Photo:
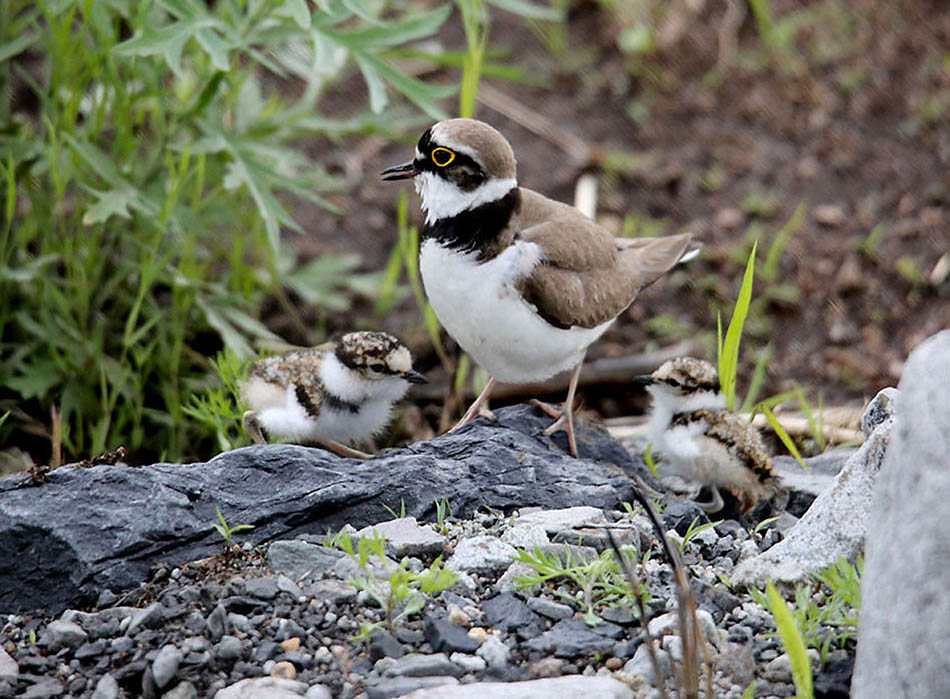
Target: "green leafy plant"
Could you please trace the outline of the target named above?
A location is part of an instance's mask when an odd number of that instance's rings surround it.
[[[790,613],[805,645],[818,651],[822,662],[826,662],[832,648],[842,648],[856,639],[861,602],[861,576],[863,568],[863,560],[860,556],[854,565],[843,558],[812,577],[812,582],[801,584],[795,588],[793,606]],[[767,597],[753,588],[750,592],[756,601],[770,609]]]
[[[254,525],[242,524],[233,526],[229,526],[219,508],[216,508],[217,517],[219,521],[218,523],[213,523],[212,527],[224,538],[225,552],[229,556],[231,551],[231,541],[232,535],[238,532],[251,530],[255,528]]]
[[[605,551],[591,561],[577,561],[569,548],[563,557],[556,552],[545,552],[536,546],[533,553],[523,550],[519,550],[514,560],[527,564],[532,572],[515,577],[517,584],[523,588],[546,583],[556,580],[566,580],[577,588],[575,593],[564,592],[557,588],[553,589],[554,593],[583,612],[585,622],[592,626],[602,623],[595,610],[620,604],[631,604],[635,602],[633,595],[640,595],[645,603],[649,600],[649,591],[644,585],[635,591],[629,586],[622,567],[618,562],[612,551]],[[636,548],[624,547],[621,554],[630,562],[635,562],[637,557]]]
[[[242,416],[244,411],[239,392],[239,382],[248,376],[252,360],[248,358],[243,358],[227,348],[210,361],[220,382],[194,394],[183,408],[184,413],[199,423],[207,426],[216,436],[219,449],[225,451],[249,444],[250,440],[244,431],[242,423]]]
[[[691,522],[679,545],[680,553],[685,552],[686,547],[690,541],[702,532],[719,525],[724,521],[719,520],[698,524],[699,518],[697,515]]]
[[[385,538],[376,533],[371,537],[360,537],[354,548],[352,539],[347,533],[341,532],[324,542],[341,550],[357,563],[362,574],[348,581],[351,585],[366,592],[378,604],[384,615],[384,622],[367,624],[362,627],[360,637],[366,639],[374,629],[384,626],[390,633],[395,634],[396,627],[402,620],[419,612],[424,608],[427,597],[451,588],[457,581],[457,575],[442,565],[441,556],[436,558],[430,565],[419,572],[409,570],[409,560],[406,556],[394,567],[385,554]],[[382,579],[372,571],[372,565],[381,566],[388,573]]]
[[[435,33],[452,11],[447,2],[422,12],[352,0],[233,3],[227,0],[161,0],[151,3],[11,0],[0,8],[0,83],[17,80],[31,91],[38,107],[14,103],[19,90],[0,90],[0,388],[16,397],[19,409],[4,428],[23,434],[52,433],[47,419],[54,405],[60,414],[62,450],[74,456],[99,453],[122,443],[141,458],[200,457],[221,444],[221,432],[213,420],[195,420],[183,407],[210,367],[207,358],[225,347],[243,358],[259,343],[278,339],[259,321],[258,310],[266,296],[276,299],[302,343],[313,333],[289,298],[290,289],[321,311],[340,309],[356,291],[335,279],[331,287],[320,286],[328,263],[296,261],[280,244],[281,230],[302,231],[287,207],[290,197],[339,212],[325,197],[342,186],[299,148],[300,139],[372,131],[389,133],[407,123],[391,97],[410,102],[434,119],[445,116],[435,101],[456,93],[456,86],[428,84],[400,70],[392,61],[401,49]],[[365,82],[369,109],[338,121],[320,116],[318,98],[335,82],[351,76],[351,66]]]

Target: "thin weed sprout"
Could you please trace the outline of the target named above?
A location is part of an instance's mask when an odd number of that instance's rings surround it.
[[[679,545],[680,552],[684,553],[689,542],[702,532],[722,524],[723,520],[719,520],[698,524],[700,516],[696,516],[691,522]]]
[[[363,625],[356,639],[367,641],[374,630],[382,627],[395,636],[397,626],[405,619],[420,612],[424,608],[428,598],[454,586],[457,581],[457,574],[443,566],[441,556],[437,557],[430,565],[418,572],[410,570],[408,557],[403,557],[396,566],[385,554],[386,539],[374,531],[372,536],[359,537],[355,547],[348,532],[342,531],[334,535],[328,535],[323,545],[341,550],[357,564],[360,574],[346,582],[367,594],[382,609],[383,621]]]
[[[225,557],[230,557],[232,553],[232,546],[231,541],[233,534],[242,531],[248,531],[254,529],[254,525],[244,524],[229,526],[222,513],[220,508],[216,508],[216,513],[218,522],[212,524],[213,529],[219,533],[224,540],[225,552]]]
[[[584,621],[591,627],[603,622],[596,614],[596,610],[620,604],[636,603],[638,597],[644,597],[644,602],[649,601],[649,593],[645,585],[633,588],[627,585],[622,566],[611,551],[605,551],[591,561],[577,560],[569,548],[563,557],[556,552],[545,552],[536,546],[532,553],[521,549],[513,559],[526,565],[532,570],[514,578],[520,588],[527,588],[559,580],[569,581],[577,588],[577,592],[571,593],[554,588],[552,592],[583,612]],[[638,554],[635,547],[622,547],[621,556],[629,564],[637,560]]]
[[[861,601],[861,577],[863,569],[863,559],[860,555],[854,564],[843,558],[813,576],[811,582],[798,585],[794,592],[794,604],[790,612],[805,645],[818,651],[822,663],[826,663],[832,648],[843,648],[856,639]],[[769,609],[767,596],[757,589],[751,588],[750,593],[755,601]],[[781,629],[777,632],[781,637]]]

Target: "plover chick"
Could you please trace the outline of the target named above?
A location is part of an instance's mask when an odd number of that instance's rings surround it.
[[[410,351],[396,338],[384,332],[353,332],[343,336],[339,342],[262,359],[253,364],[250,376],[241,386],[242,397],[250,408],[244,415],[244,424],[254,443],[265,444],[267,434],[297,442],[316,443],[344,456],[368,459],[370,455],[345,446],[339,442],[359,442],[373,437],[387,425],[394,403],[403,397],[411,383],[425,383],[428,379],[413,369]]]
[[[659,465],[664,465],[672,474],[709,486],[714,494],[711,503],[698,503],[708,513],[718,512],[724,505],[718,488],[726,487],[735,493],[742,513],[749,512],[758,499],[773,496],[779,488],[779,481],[761,437],[756,429],[740,416],[726,409],[726,398],[721,392],[717,370],[709,362],[689,357],[668,360],[651,375],[638,377],[639,382],[645,384],[654,401],[648,424],[648,436]]]
[[[689,234],[653,239],[619,239],[574,208],[517,185],[515,156],[509,142],[492,126],[473,119],[453,119],[432,125],[419,139],[413,160],[382,172],[383,180],[413,179],[426,213],[419,267],[428,298],[444,329],[492,376],[485,388],[453,430],[478,416],[496,381],[515,383],[541,381],[569,368],[573,371],[563,411],[534,402],[558,420],[545,433],[566,430],[571,454],[578,455],[573,426],[573,399],[586,350],[635,299],[639,291],[670,269],[686,252]]]

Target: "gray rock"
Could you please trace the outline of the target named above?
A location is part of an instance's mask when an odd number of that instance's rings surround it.
[[[40,678],[36,683],[29,686],[22,694],[18,695],[18,699],[48,699],[55,697],[62,696],[65,690],[61,682],[55,679],[46,677],[48,678]]]
[[[406,699],[550,699],[550,697],[595,697],[599,699],[634,699],[634,694],[631,689],[619,681],[610,677],[575,676],[571,676],[506,683],[490,682],[477,683],[455,687],[441,687],[419,690],[406,695]]]
[[[207,617],[205,624],[212,641],[218,641],[228,630],[229,625],[227,612],[221,604],[218,604]]]
[[[829,451],[809,458],[805,460],[809,470],[804,470],[797,460],[790,456],[777,456],[773,458],[772,463],[780,478],[784,488],[790,491],[816,497],[833,485],[833,481],[849,458],[858,449],[854,448],[844,448]]]
[[[211,527],[219,506],[230,524],[251,524],[255,540],[290,538],[340,529],[346,522],[360,528],[385,519],[383,504],[406,502],[408,516],[427,517],[435,497],[447,497],[455,515],[465,518],[484,505],[506,510],[530,504],[555,509],[584,504],[599,508],[615,506],[631,499],[634,485],[628,474],[642,471],[632,457],[604,432],[579,425],[577,436],[581,458],[572,458],[561,446],[562,434],[550,439],[540,434],[550,419],[532,407],[517,406],[497,411],[498,423],[477,421],[452,434],[388,451],[366,463],[340,457],[323,450],[286,444],[254,446],[224,453],[206,463],[153,465],[136,468],[104,465],[88,468],[65,466],[54,471],[42,487],[20,488],[24,475],[0,479],[0,574],[0,609],[15,613],[43,609],[47,614],[95,602],[101,589],[124,590],[143,582],[156,562],[170,567],[218,553],[221,538]],[[36,541],[45,542],[28,558],[16,555]],[[150,517],[141,517],[142,502],[148,498]]]
[[[305,695],[305,699],[333,699],[332,693],[328,687],[320,684],[310,686]]]
[[[787,683],[791,683],[793,679],[790,657],[786,652],[769,661],[762,672],[762,676],[766,679],[773,682]],[[807,653],[813,674],[817,672],[821,666],[821,657],[818,651],[813,648],[808,648]]]
[[[323,601],[334,604],[341,604],[351,600],[357,596],[358,592],[353,586],[341,581],[333,580],[323,580],[310,585],[307,589],[310,596],[314,599]]]
[[[110,674],[104,674],[98,681],[92,695],[92,699],[116,699],[119,695],[119,686],[117,680]]]
[[[387,554],[397,559],[407,556],[436,555],[442,552],[444,546],[447,541],[446,537],[438,533],[430,525],[419,525],[415,517],[404,517],[378,523],[364,528],[357,532],[354,538],[367,536],[372,537],[374,533],[386,539],[386,550]]]
[[[623,666],[623,673],[643,676],[648,683],[655,685],[656,681],[653,662],[646,644],[642,644],[637,649],[633,657]],[[664,679],[672,676],[672,661],[669,653],[661,648],[656,648],[655,653],[659,667]]]
[[[153,603],[146,607],[138,610],[132,614],[131,619],[125,633],[128,635],[134,635],[135,631],[140,628],[153,628],[161,624],[164,619],[164,612],[160,603]]]
[[[302,588],[294,581],[285,575],[281,574],[277,578],[277,582],[278,590],[288,594],[295,599],[304,595]]]
[[[432,654],[413,654],[397,659],[386,671],[386,675],[391,676],[421,677],[428,676],[450,676],[459,677],[464,673],[460,668],[449,660],[445,653],[436,653]]]
[[[241,680],[216,692],[213,699],[295,699],[305,694],[308,688],[306,684],[297,681],[280,678],[262,677]]]
[[[152,666],[152,676],[156,686],[160,689],[163,689],[170,684],[176,675],[183,657],[181,652],[173,645],[164,645],[153,661]]]
[[[87,640],[88,634],[77,624],[61,620],[50,622],[47,627],[45,637],[46,644],[54,651],[64,647],[73,648],[80,646]]]
[[[162,699],[197,699],[198,693],[194,685],[188,681],[183,681],[178,684],[172,689],[162,695]]]
[[[484,671],[487,666],[487,661],[476,655],[472,655],[460,652],[453,652],[449,659],[461,668],[466,673],[476,673]]]
[[[898,390],[892,387],[888,387],[881,390],[867,406],[862,416],[861,427],[864,438],[868,439],[877,427],[896,413],[895,401],[898,395]]]
[[[460,541],[446,567],[453,570],[471,573],[490,574],[499,572],[507,568],[516,554],[516,550],[496,537],[484,535],[464,539]]]
[[[346,555],[343,552],[329,547],[298,540],[282,540],[271,543],[268,549],[268,563],[272,570],[286,576],[294,582],[317,581]]]
[[[235,660],[241,657],[242,653],[242,647],[241,642],[236,636],[224,635],[215,647],[214,651],[217,658],[221,660]]]
[[[662,521],[665,527],[676,531],[680,536],[684,536],[693,522],[698,525],[709,521],[706,515],[694,501],[677,499],[669,503],[662,513]]]
[[[527,604],[513,594],[508,592],[482,601],[481,606],[484,613],[484,621],[493,628],[508,632],[515,631],[521,639],[533,638],[544,629],[544,624],[540,617],[529,608]]]
[[[265,600],[271,600],[275,598],[280,591],[278,585],[276,576],[266,576],[257,578],[251,578],[245,581],[245,588],[246,594],[258,599]]]
[[[794,584],[802,581],[844,557],[853,561],[863,548],[870,515],[871,499],[876,479],[888,451],[894,420],[893,416],[878,424],[873,433],[848,460],[829,488],[820,494],[797,524],[787,532],[784,539],[766,551],[739,563],[731,577],[734,584],[763,586],[768,579]]]
[[[476,655],[486,661],[488,668],[496,672],[502,671],[506,666],[508,662],[510,654],[510,649],[495,636],[489,636],[481,645],[476,652]]]
[[[602,508],[587,506],[578,506],[569,508],[541,510],[521,515],[515,519],[513,526],[541,526],[549,534],[556,534],[563,531],[568,531],[591,524],[605,524],[606,520]]]
[[[505,530],[501,537],[502,541],[515,547],[531,551],[536,547],[546,545],[551,542],[547,533],[543,526],[536,524],[523,524],[521,525],[515,525]]]
[[[456,652],[467,653],[473,653],[479,648],[479,642],[473,638],[467,635],[466,631],[444,618],[439,619],[429,618],[424,629],[425,638],[434,652],[443,652],[452,653]]]
[[[950,696],[950,654],[944,652],[950,627],[950,600],[946,593],[946,574],[950,566],[950,533],[944,516],[950,497],[950,333],[944,330],[920,344],[909,357],[899,388],[897,422],[874,498],[862,582],[862,603],[852,695],[857,699],[880,697],[927,697]]]
[[[19,673],[18,663],[0,646],[0,678],[13,679],[15,680]]]
[[[542,652],[553,652],[557,658],[574,658],[591,653],[606,653],[612,648],[617,638],[624,634],[622,628],[609,622],[605,622],[593,627],[589,626],[582,619],[565,619],[554,625],[550,630],[539,636],[524,643],[528,648]]]
[[[679,633],[679,617],[678,612],[674,611],[652,618],[648,625],[648,631],[653,637],[675,635]],[[708,611],[699,608],[696,612],[696,617],[704,637],[713,647],[718,649],[722,642],[722,636],[718,629],[712,616]]]
[[[527,606],[532,610],[541,615],[551,619],[558,620],[570,618],[574,615],[574,609],[568,605],[540,597],[532,597],[527,600]]]
[[[458,678],[451,676],[442,677],[404,677],[386,678],[374,684],[368,684],[366,688],[367,699],[389,699],[395,697],[402,697],[419,690],[436,687],[457,687],[459,683]]]

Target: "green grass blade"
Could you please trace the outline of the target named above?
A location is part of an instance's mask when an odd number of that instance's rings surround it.
[[[806,471],[810,470],[804,461],[790,436],[768,407],[763,405],[759,407],[765,416],[773,430],[790,453]]]
[[[752,250],[749,256],[739,293],[719,356],[719,374],[722,391],[727,399],[727,407],[733,411],[737,405],[735,396],[739,349],[744,322],[748,314],[751,301],[757,245],[757,239],[753,244]]]
[[[768,608],[775,619],[776,625],[786,652],[789,656],[798,699],[814,699],[812,684],[812,676],[810,663],[802,636],[789,608],[778,592],[773,583],[769,582],[766,589],[766,600]]]

